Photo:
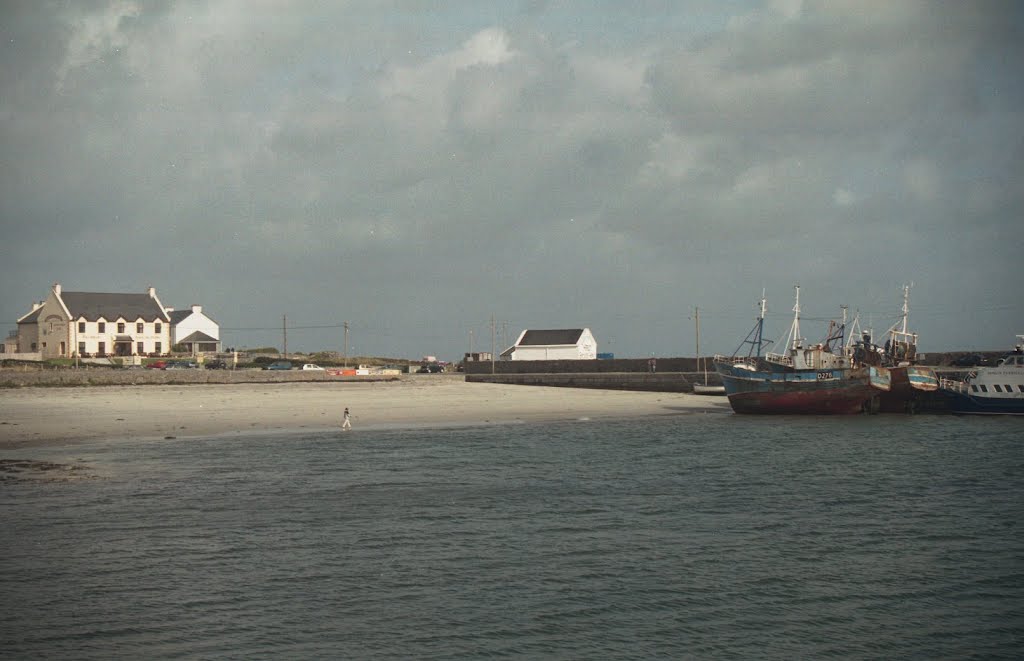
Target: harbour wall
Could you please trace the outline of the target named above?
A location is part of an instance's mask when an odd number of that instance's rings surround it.
[[[703,373],[684,372],[631,373],[627,372],[576,372],[574,373],[546,373],[466,374],[466,382],[582,388],[687,393],[693,392],[693,383],[704,383]],[[717,374],[708,374],[708,385],[721,385],[721,381]]]

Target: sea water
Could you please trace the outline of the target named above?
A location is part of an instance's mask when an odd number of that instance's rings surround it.
[[[0,458],[28,461],[3,473],[0,493],[0,658],[230,658],[470,659],[491,657],[609,659],[686,658],[1019,658],[1024,646],[1024,432],[1021,421],[930,416],[747,417],[721,413],[652,418],[431,429],[386,429],[292,435],[99,442],[0,451]]]

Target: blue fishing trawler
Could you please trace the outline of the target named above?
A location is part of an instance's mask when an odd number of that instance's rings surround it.
[[[854,414],[865,410],[877,388],[872,386],[868,366],[858,366],[847,354],[843,342],[846,321],[837,326],[833,321],[824,342],[808,346],[801,336],[799,290],[797,285],[795,292],[794,318],[782,353],[766,352],[762,355],[764,318],[766,309],[764,296],[760,302],[760,311],[754,327],[732,357],[716,356],[714,360],[715,368],[721,377],[731,406],[736,413],[753,414]],[[749,347],[747,356],[738,355],[745,344]],[[889,376],[878,372],[878,380],[885,380]]]

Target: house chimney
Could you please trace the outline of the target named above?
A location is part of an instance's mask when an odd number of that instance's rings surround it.
[[[202,311],[202,306],[200,305],[193,305],[192,304],[191,309],[193,313],[201,313]]]
[[[32,308],[32,312],[33,311],[37,310],[43,306],[43,302],[33,302]]]
[[[156,294],[155,289],[154,287],[150,286],[147,291],[148,295],[152,298],[155,298]]]
[[[62,291],[61,285],[58,283],[54,283],[53,288],[54,293],[58,296],[60,296]]]

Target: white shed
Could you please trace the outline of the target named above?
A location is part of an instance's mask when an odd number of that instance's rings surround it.
[[[597,351],[596,341],[589,328],[575,329],[523,330],[514,345],[502,352],[501,358],[505,360],[589,360],[596,359]]]

